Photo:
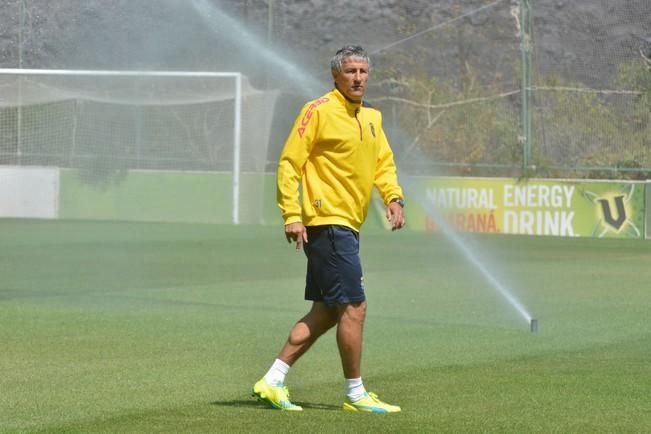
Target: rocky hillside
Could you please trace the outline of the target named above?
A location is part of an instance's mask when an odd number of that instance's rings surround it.
[[[348,0],[308,0],[286,1],[276,0],[273,11],[275,19],[272,24],[274,39],[296,49],[326,57],[337,47],[349,41],[360,41],[372,51],[389,47],[380,54],[391,57],[398,56],[404,51],[413,53],[422,69],[443,75],[456,73],[466,63],[476,69],[491,73],[500,68],[498,62],[519,61],[519,41],[514,7],[520,3],[514,0],[443,0],[434,2],[430,0],[358,0],[353,8]],[[639,49],[651,50],[651,2],[647,0],[533,0],[533,23],[535,46],[535,65],[541,73],[557,72],[590,86],[605,86],[610,81],[618,64],[639,55]],[[260,0],[226,1],[230,10],[254,27],[269,26],[268,9]],[[402,43],[391,45],[420,33],[424,33]]]
[[[327,81],[327,60],[336,48],[348,42],[359,42],[375,53],[376,64],[401,64],[413,73],[452,77],[469,67],[492,80],[509,78],[519,63],[519,41],[513,7],[519,3],[514,0],[356,0],[157,0],[113,0],[109,2],[97,0],[5,0],[0,5],[0,67],[142,69],[207,69],[214,70],[241,69],[260,81],[278,61],[290,61],[300,69]],[[647,0],[534,0],[535,65],[541,73],[556,72],[591,86],[607,86],[618,64],[639,55],[639,50],[651,48],[651,3]],[[220,11],[238,22],[229,22]],[[270,64],[260,68],[261,59]]]

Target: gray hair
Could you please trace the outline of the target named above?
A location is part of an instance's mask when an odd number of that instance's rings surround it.
[[[358,45],[346,45],[338,50],[331,60],[331,70],[333,74],[341,72],[343,63],[347,59],[352,57],[365,62],[369,64],[368,65],[370,70],[371,63],[370,59],[367,53],[364,48]]]

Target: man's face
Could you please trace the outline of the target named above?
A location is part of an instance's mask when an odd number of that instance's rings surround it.
[[[361,101],[366,89],[368,79],[369,67],[367,62],[352,57],[344,59],[342,63],[342,68],[340,72],[335,73],[334,78],[337,89],[350,100],[357,102]]]

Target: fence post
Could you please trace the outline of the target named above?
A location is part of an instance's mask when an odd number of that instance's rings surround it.
[[[520,139],[522,146],[522,177],[528,177],[529,175],[532,140],[531,128],[532,124],[531,107],[531,74],[533,42],[532,25],[531,0],[520,0],[520,23],[521,29],[520,34],[521,64],[522,68],[521,75],[521,96],[522,100],[521,117],[521,135]]]

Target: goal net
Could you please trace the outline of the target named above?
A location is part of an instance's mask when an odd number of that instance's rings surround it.
[[[0,166],[56,167],[61,169],[60,216],[74,218],[253,223],[261,223],[264,213],[265,169],[270,132],[277,92],[256,90],[240,73],[89,71],[1,70],[0,75]]]

